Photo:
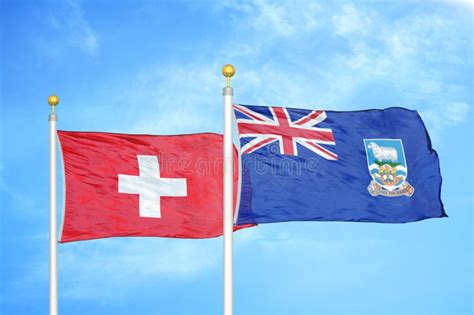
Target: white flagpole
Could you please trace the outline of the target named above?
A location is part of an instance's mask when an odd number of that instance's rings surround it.
[[[233,315],[233,252],[232,248],[233,242],[233,191],[233,154],[232,131],[232,105],[233,89],[230,85],[230,79],[236,71],[232,65],[228,64],[222,68],[222,74],[227,78],[227,86],[223,89],[224,107],[224,191],[223,214],[224,257],[224,315]]]
[[[49,116],[49,125],[50,137],[49,141],[50,161],[50,240],[50,261],[49,265],[50,269],[50,315],[58,315],[58,295],[57,264],[57,193],[56,170],[56,158],[57,116],[55,112],[55,106],[59,103],[59,99],[55,94],[48,97],[48,102],[52,110]]]

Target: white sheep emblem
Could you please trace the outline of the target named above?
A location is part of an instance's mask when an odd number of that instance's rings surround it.
[[[373,142],[371,142],[368,146],[369,149],[371,149],[377,161],[381,162],[386,161],[396,162],[398,159],[398,154],[396,149],[392,147],[386,147],[380,146]]]

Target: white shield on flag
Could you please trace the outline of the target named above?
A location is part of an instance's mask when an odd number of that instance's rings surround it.
[[[366,152],[369,173],[373,179],[368,188],[369,193],[373,196],[381,195],[393,197],[403,195],[409,196],[413,195],[414,189],[406,180],[408,175],[408,170],[402,140],[400,139],[364,139],[364,145]]]

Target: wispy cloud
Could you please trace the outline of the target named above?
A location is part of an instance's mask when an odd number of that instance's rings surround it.
[[[372,24],[373,20],[371,12],[362,12],[356,9],[353,3],[349,3],[343,5],[341,9],[342,12],[337,14],[332,17],[332,22],[334,26],[334,34],[341,36],[349,36],[354,33],[359,34],[364,34],[368,35],[373,25]]]
[[[37,39],[37,47],[39,52],[42,57],[58,58],[72,50],[78,50],[88,56],[93,56],[98,53],[100,46],[100,38],[98,34],[87,19],[79,1],[77,0],[66,0],[68,1],[58,2],[54,8],[49,12],[49,16],[47,20],[50,31],[47,35],[43,35]]]
[[[366,6],[347,3],[340,5],[304,5],[300,1],[274,2],[256,0],[240,2],[230,1],[217,4],[216,15],[226,14],[236,21],[226,36],[226,44],[211,41],[192,50],[198,52],[188,62],[150,65],[127,77],[116,87],[119,100],[115,102],[120,108],[114,118],[122,127],[124,119],[129,127],[121,132],[152,133],[180,133],[221,130],[210,117],[220,117],[221,109],[220,91],[224,82],[218,73],[222,63],[230,61],[236,63],[237,71],[235,82],[236,102],[259,104],[273,104],[342,110],[394,106],[410,107],[425,112],[438,106],[460,102],[470,107],[468,95],[469,82],[452,82],[452,66],[472,65],[472,60],[462,58],[474,45],[467,37],[457,36],[459,25],[437,12],[413,12],[390,19],[387,14]],[[367,104],[365,95],[369,91],[386,97],[372,99]],[[106,101],[98,103],[114,103],[110,96],[103,96]]]
[[[36,204],[33,198],[32,198],[27,194],[18,190],[7,183],[4,173],[4,163],[0,161],[0,200],[2,205],[10,205],[12,209],[17,210],[21,210],[20,213],[24,214],[26,209],[30,209],[34,208]]]
[[[216,63],[203,63],[196,60],[185,64],[164,66],[152,66],[139,72],[135,77],[136,81],[135,90],[129,95],[140,107],[133,109],[140,119],[134,121],[129,130],[133,132],[162,133],[160,134],[194,132],[215,131],[215,122],[208,117],[213,117],[221,111],[221,102],[219,96],[222,85],[222,79],[214,74],[220,70],[220,66]]]
[[[318,28],[321,24],[318,15],[320,10],[320,6],[314,2],[303,1],[299,0],[283,1],[279,2],[263,0],[254,0],[252,1],[226,1],[221,4],[227,10],[232,10],[237,12],[239,16],[236,20],[240,20],[242,14],[246,18],[245,23],[257,31],[264,31],[272,36],[281,36],[285,37],[294,36],[302,32],[311,32]]]
[[[236,94],[236,100],[248,99],[253,102],[310,107],[316,106],[331,109],[344,109],[395,106],[404,106],[422,110],[441,104],[450,104],[460,101],[469,105],[469,91],[471,82],[453,82],[454,67],[472,66],[472,60],[466,53],[473,50],[473,41],[467,36],[461,36],[460,23],[436,10],[414,10],[395,16],[376,8],[390,10],[390,6],[370,6],[348,2],[341,5],[318,5],[312,8],[292,2],[270,3],[263,1],[247,1],[243,3],[230,1],[222,7],[238,12],[236,29],[229,36],[231,54],[221,50],[220,55],[245,62],[240,67],[245,73],[238,73],[239,89]],[[387,96],[376,103],[364,103],[369,85],[371,92]]]
[[[154,238],[119,238],[63,244],[59,246],[59,256],[58,260],[60,285],[60,295],[72,300],[119,301],[127,301],[127,292],[139,288],[148,288],[156,286],[157,281],[170,280],[177,282],[190,283],[201,277],[205,277],[221,263],[221,242],[216,239],[198,240],[178,240]],[[30,287],[44,280],[48,272],[48,261],[42,256],[30,260],[28,268],[24,270],[23,276],[15,281],[7,284],[11,289],[16,290],[26,287]]]
[[[461,102],[453,102],[445,104],[438,104],[421,110],[420,114],[429,128],[431,138],[435,142],[439,143],[443,137],[443,130],[447,128],[456,126],[472,119],[471,108],[467,103]]]

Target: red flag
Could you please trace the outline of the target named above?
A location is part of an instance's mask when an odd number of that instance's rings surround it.
[[[108,133],[58,131],[62,151],[65,174],[65,206],[61,242],[66,242],[120,236],[154,236],[184,238],[207,238],[222,235],[223,175],[223,135],[207,133],[190,135],[164,136],[116,134]],[[236,155],[234,161],[234,192],[237,192],[238,166]]]

